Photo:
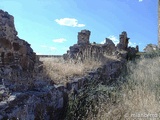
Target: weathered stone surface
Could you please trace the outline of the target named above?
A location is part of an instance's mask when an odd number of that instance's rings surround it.
[[[78,43],[72,46],[71,46],[69,51],[67,51],[67,53],[63,55],[63,57],[65,60],[70,59],[78,60],[82,61],[86,59],[92,59],[99,60],[97,59],[101,60],[103,59],[105,55],[113,55],[114,51],[115,53],[116,48],[114,43],[110,39],[106,38],[106,42],[103,44],[99,44],[93,43],[92,45],[89,41],[90,31],[88,30],[82,30],[82,31],[78,33]]]
[[[85,44],[89,44],[89,40],[91,32],[88,30],[81,30],[83,31],[79,32],[77,37],[78,39],[78,44],[80,45],[81,43],[81,45]]]
[[[102,48],[105,55],[113,55],[116,50],[116,47],[112,40],[111,40],[108,38],[106,38],[106,42],[105,42],[103,46],[102,44]]]
[[[106,40],[104,44],[96,44],[95,41],[92,45],[89,41],[90,30],[82,30],[82,31],[78,33],[78,44],[76,44],[70,47],[69,49],[70,49],[67,53],[63,55],[63,58],[66,60],[72,59],[77,61],[78,60],[83,62],[86,59],[90,59],[95,60],[104,61],[105,58],[106,60],[105,56],[115,56],[119,59],[127,59],[127,52],[131,52],[131,54],[136,54],[139,50],[138,46],[135,48],[128,47],[129,39],[127,36],[127,34],[124,30],[120,35],[119,38],[119,42],[116,47],[115,45],[112,40],[111,40],[108,38],[106,38]]]
[[[91,71],[85,76],[81,78],[73,78],[68,82],[66,86],[62,85],[56,85],[47,77],[42,75],[43,67],[40,62],[38,58],[31,48],[29,43],[17,37],[17,33],[14,26],[14,18],[6,12],[0,10],[0,78],[0,119],[8,119],[37,120],[43,120],[41,119],[50,120],[63,120],[67,109],[68,99],[68,93],[73,92],[74,95],[78,94],[80,88],[87,84],[89,80],[95,80],[103,82],[108,83],[110,79],[115,79],[119,76],[120,72],[124,65],[126,61],[123,59],[109,62],[93,71]],[[71,46],[69,51],[64,56],[65,59],[79,59],[83,61],[85,59],[94,58],[103,59],[105,55],[115,55],[112,53],[121,53],[116,51],[116,46],[111,40],[106,38],[106,43],[102,44],[91,44],[89,41],[90,31],[86,30],[82,30],[78,35],[78,44]],[[121,38],[122,49],[128,47],[127,41],[123,42]],[[123,39],[126,41],[127,37],[125,37],[126,33],[124,33]],[[121,57],[126,54],[122,53],[120,57]]]
[[[139,52],[139,47],[140,46],[136,45],[136,52]]]
[[[0,17],[1,25],[0,23],[1,28],[0,33],[0,47],[1,57],[0,61],[1,65],[5,66],[6,65],[11,65],[15,64],[21,66],[23,70],[33,71],[33,68],[36,60],[35,59],[35,54],[30,46],[27,42],[23,40],[18,38],[17,35],[17,31],[15,30],[14,21],[14,17],[8,14],[8,13],[1,10],[0,11]],[[21,57],[22,56],[24,57]]]
[[[56,88],[48,77],[42,75],[43,67],[41,63],[28,42],[17,37],[17,33],[15,29],[14,22],[14,18],[6,12],[0,10],[0,119],[9,119],[36,120],[43,120],[41,119],[50,120],[60,120],[64,119],[68,100],[68,96],[64,88],[58,86]]]
[[[0,11],[0,21],[1,31],[0,32],[1,38],[8,39],[6,40],[12,41],[16,38],[17,32],[15,29],[14,23],[14,19],[13,16],[9,15],[8,13],[1,10]]]
[[[15,118],[17,119],[28,120],[32,120],[36,119],[38,120],[42,119],[47,120],[52,120],[50,119],[57,120],[64,119],[67,105],[67,95],[65,92],[57,90],[56,88],[52,87],[48,87],[46,88],[42,88],[41,91],[30,91],[23,93],[17,93],[19,92],[12,93],[12,95],[5,101],[7,102],[0,102],[0,114],[2,119],[6,119],[4,118],[11,119]]]
[[[127,50],[129,41],[130,38],[127,37],[127,33],[124,31],[119,35],[119,39],[120,41],[117,46],[118,50]]]

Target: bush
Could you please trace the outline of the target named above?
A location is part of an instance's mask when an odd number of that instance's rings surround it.
[[[100,111],[100,106],[105,103],[110,104],[117,103],[119,98],[120,98],[120,93],[118,89],[119,89],[118,85],[116,86],[109,86],[111,87],[101,84],[103,83],[98,83],[98,81],[94,80],[90,80],[79,92],[79,94],[75,96],[76,95],[70,94],[69,99],[69,103],[66,120],[80,120],[95,119],[97,118]]]
[[[148,52],[144,53],[142,56],[142,58],[154,58],[160,56],[160,50],[154,50],[156,51]]]

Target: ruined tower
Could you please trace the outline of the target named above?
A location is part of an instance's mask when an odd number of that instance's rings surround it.
[[[136,45],[136,51],[139,52],[139,47],[140,46]]]
[[[78,39],[78,44],[80,45],[89,44],[90,43],[89,40],[91,32],[88,30],[81,30],[81,32],[78,32],[78,37],[77,35]]]
[[[127,34],[124,30],[119,36],[119,41],[120,39],[119,44],[121,44],[122,48],[122,49],[126,50],[128,47],[129,39],[131,39],[127,37]]]

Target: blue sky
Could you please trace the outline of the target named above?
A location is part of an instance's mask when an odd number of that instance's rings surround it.
[[[28,41],[33,49],[37,54],[60,55],[64,54],[69,47],[77,43],[77,36],[78,32],[84,29],[87,29],[91,31],[90,42],[103,43],[104,39],[108,37],[116,43],[119,41],[119,35],[122,31],[126,31],[130,40],[130,45],[132,46],[139,45],[141,52],[148,43],[157,44],[158,38],[158,0],[0,0],[0,9],[6,11],[10,14],[14,16],[16,29],[20,38]]]

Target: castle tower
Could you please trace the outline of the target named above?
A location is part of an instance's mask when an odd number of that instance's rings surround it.
[[[81,32],[78,32],[78,37],[77,35],[78,39],[78,44],[80,45],[89,44],[90,43],[89,40],[91,32],[88,30],[81,30]]]
[[[122,49],[126,50],[128,47],[129,39],[131,39],[127,37],[127,34],[124,30],[119,36],[119,41],[120,39],[119,43],[123,45],[123,48]]]
[[[136,52],[139,52],[139,47],[140,46],[136,45]]]

